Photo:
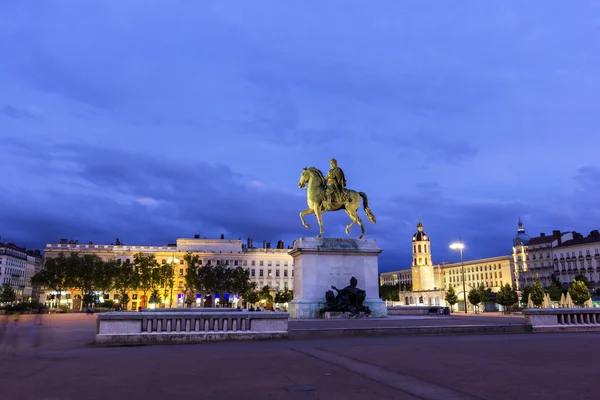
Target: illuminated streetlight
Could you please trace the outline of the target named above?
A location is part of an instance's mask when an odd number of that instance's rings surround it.
[[[464,309],[466,315],[467,313],[467,296],[465,282],[465,275],[463,259],[463,254],[464,244],[462,241],[461,237],[459,237],[459,242],[453,243],[450,245],[450,249],[455,250],[459,250],[460,253],[461,263],[462,281],[463,287]]]

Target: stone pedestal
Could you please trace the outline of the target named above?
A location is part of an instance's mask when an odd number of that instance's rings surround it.
[[[378,256],[382,251],[373,239],[300,238],[294,242],[293,248],[289,253],[294,259],[294,298],[289,304],[288,310],[291,318],[307,319],[322,318],[320,311],[325,305],[325,294],[333,286],[342,289],[350,284],[350,279],[353,275],[358,281],[357,287],[366,291],[366,298],[364,305],[369,307],[371,311],[371,317],[387,317],[387,306],[379,297]]]

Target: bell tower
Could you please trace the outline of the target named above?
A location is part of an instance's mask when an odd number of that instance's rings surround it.
[[[435,290],[434,289],[436,285],[434,273],[434,269],[432,263],[431,256],[430,237],[424,232],[422,223],[420,220],[417,225],[417,233],[414,234],[412,238],[412,250],[413,258],[411,270],[412,270],[412,275],[413,291]]]

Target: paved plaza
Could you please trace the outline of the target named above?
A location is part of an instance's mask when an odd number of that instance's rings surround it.
[[[137,347],[97,348],[93,344],[96,317],[79,314],[43,316],[42,341],[36,355],[31,343],[31,317],[21,319],[16,357],[6,356],[4,352],[8,344],[5,335],[0,361],[0,394],[7,399],[155,399],[173,398],[212,399],[546,399],[596,399],[600,390],[600,382],[597,377],[600,334],[537,334],[424,336],[410,335],[382,337],[210,343],[204,344]],[[520,317],[458,316],[420,319],[413,317],[403,319],[406,324],[434,324],[523,323]],[[316,327],[329,321],[301,322]],[[342,324],[357,324],[361,321],[343,321]]]

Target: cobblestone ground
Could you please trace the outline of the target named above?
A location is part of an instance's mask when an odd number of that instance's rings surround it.
[[[96,316],[79,315],[46,315],[37,337],[30,318],[20,320],[15,356],[7,355],[15,343],[13,332],[5,332],[0,345],[0,399],[164,399],[168,398],[219,399],[505,399],[597,399],[600,392],[600,381],[597,377],[600,334],[541,334],[458,336],[400,336],[396,337],[254,342],[231,342],[194,345],[110,348],[96,348],[92,345]],[[462,317],[469,323],[488,323],[484,316]],[[437,320],[440,324],[453,322],[448,320]],[[406,321],[420,321],[409,317]]]

